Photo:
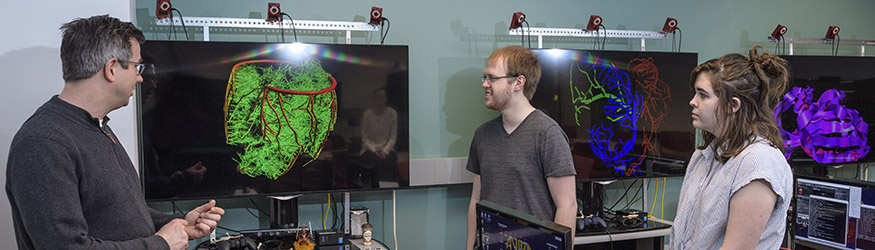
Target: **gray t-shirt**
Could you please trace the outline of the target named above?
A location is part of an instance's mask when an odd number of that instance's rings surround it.
[[[733,194],[752,181],[760,179],[765,180],[778,196],[772,212],[757,245],[757,249],[778,249],[782,243],[786,227],[786,216],[792,195],[793,185],[792,172],[781,151],[769,145],[768,141],[758,137],[756,142],[752,143],[739,154],[729,159],[724,165],[715,160],[713,146],[702,150],[697,150],[692,156],[686,172],[680,193],[678,208],[671,235],[671,249],[718,249],[723,243],[728,222],[730,200]]]
[[[483,124],[476,130],[470,150],[467,167],[470,172],[481,175],[481,200],[487,200],[531,214],[543,220],[554,221],[556,206],[552,199],[545,177],[576,175],[573,163],[567,137],[558,124],[551,118],[538,109],[529,114],[511,134],[506,133],[500,116]]]

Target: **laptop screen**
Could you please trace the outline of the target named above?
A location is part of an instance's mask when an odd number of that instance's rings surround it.
[[[573,239],[570,228],[548,221],[540,220],[531,215],[487,201],[479,201],[476,206],[478,218],[477,223],[477,229],[479,236],[479,245],[482,250],[568,250],[573,248]]]

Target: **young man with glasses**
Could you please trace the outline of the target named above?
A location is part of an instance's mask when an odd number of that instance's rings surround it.
[[[575,172],[567,136],[558,124],[543,112],[534,108],[530,103],[536,89],[541,72],[537,57],[523,46],[508,46],[496,50],[488,59],[482,82],[486,107],[501,112],[500,116],[481,125],[475,132],[468,159],[467,170],[475,174],[468,214],[468,234],[466,248],[471,249],[475,246],[476,224],[475,204],[481,199],[493,202],[531,214],[542,220],[550,220],[574,229],[577,207],[575,189]]]
[[[110,119],[105,115],[114,110],[127,105],[145,67],[141,60],[140,43],[145,41],[143,34],[132,24],[107,16],[94,17],[74,20],[62,26],[61,58],[65,83],[63,90],[39,108],[22,126],[13,139],[8,157],[6,191],[12,209],[14,226],[19,249],[186,249],[189,240],[207,236],[216,226],[224,212],[211,201],[182,216],[164,214],[147,207],[136,169],[115,135],[107,124]]]

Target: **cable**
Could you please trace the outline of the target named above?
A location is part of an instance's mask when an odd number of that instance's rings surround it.
[[[327,217],[329,212],[331,208],[331,195],[332,194],[328,193],[328,204],[327,209],[324,214],[323,223],[323,230],[326,230],[327,226]]]
[[[786,55],[786,41],[782,35],[781,41],[782,43],[782,54]]]
[[[247,212],[248,212],[254,217],[257,219],[258,219],[258,216],[249,209],[251,208],[245,208]]]
[[[277,250],[282,249],[284,242],[280,240],[276,239],[271,239],[269,240],[263,241],[259,249],[265,250],[274,249],[272,250]]]
[[[339,203],[341,204],[341,210],[338,211],[344,211],[341,213],[341,217],[345,219],[343,220],[341,220],[341,224],[339,226],[340,229],[344,229],[347,225],[344,224],[347,222],[346,218],[347,214],[343,214],[347,212],[347,208],[346,206],[348,201],[345,197],[344,199],[343,202]],[[345,194],[345,196],[347,195],[349,194]]]
[[[527,28],[527,32],[525,33],[522,34],[524,37],[526,33],[528,34],[528,48],[530,49],[532,48],[531,43],[531,28],[529,24],[526,19],[524,22]],[[525,44],[526,43],[522,44],[525,45]]]
[[[389,247],[384,243],[376,239],[372,239],[372,240],[377,242],[381,245],[388,250],[391,250],[391,248],[387,248]]]
[[[170,30],[168,33],[168,40],[171,40],[171,35],[175,34],[175,31],[173,19],[173,13],[171,10],[169,13],[168,11],[170,22]]]
[[[526,46],[525,40],[526,30],[524,26],[524,24],[528,21],[523,21],[523,23],[521,23],[519,29],[520,29],[521,41],[521,46]]]
[[[342,217],[343,205],[343,204],[334,200],[335,207],[334,212],[334,222],[332,228],[336,230],[341,230],[343,225]],[[332,199],[336,199],[337,195],[336,195],[332,197]],[[338,204],[342,207],[339,209],[337,208]]]
[[[293,29],[294,38],[294,42],[298,42],[297,36],[296,27],[294,23],[294,19],[288,14],[284,12],[281,12],[280,14],[281,16],[285,16],[289,18],[291,25]],[[282,25],[282,17],[280,20]],[[283,39],[284,41],[284,38]]]
[[[208,243],[211,241],[209,240],[205,240],[201,242],[193,249],[198,250],[196,249],[201,249],[201,247],[205,244],[203,243]],[[207,249],[209,249],[208,247]]]
[[[662,195],[661,202],[660,219],[663,219],[664,217],[664,207],[665,187],[667,180],[668,179],[664,178],[663,179]]]
[[[333,197],[329,197],[330,201],[335,202],[332,204],[334,204],[332,208],[332,226],[330,227],[332,230],[336,230],[337,220],[338,220],[337,213],[337,202],[333,200],[335,199]]]
[[[398,248],[397,235],[397,228],[396,223],[397,219],[396,214],[397,207],[396,206],[396,194],[395,190],[392,190],[393,196],[392,203],[393,211],[392,209],[393,232],[394,246],[396,250],[400,248]]]
[[[775,53],[778,54],[780,42],[781,37],[778,37],[776,41],[776,44]]]
[[[598,25],[603,28],[604,31],[605,29],[605,33],[602,40],[601,50],[604,50],[605,46],[605,44],[607,37],[607,30],[605,26],[601,24]]]
[[[626,189],[624,193],[621,197],[621,198],[616,201],[608,210],[609,211],[614,211],[613,209],[619,202],[625,198],[629,191],[631,187],[635,185],[638,181],[638,179],[636,179],[630,186],[626,187]],[[621,183],[623,183],[622,180]],[[625,184],[624,185],[625,187]]]
[[[283,18],[281,14],[280,16],[279,23],[281,34],[280,38],[281,37],[280,41],[283,43],[285,43],[284,36],[284,31]]]
[[[613,247],[613,241],[612,236],[608,229],[606,228],[605,227],[605,231],[609,236],[609,241],[611,248],[611,250],[615,249]]]
[[[597,25],[595,32],[594,30],[595,34],[595,37],[593,43],[593,49],[594,51],[597,47],[599,34],[598,30],[598,26]]]
[[[840,43],[840,37],[837,33],[835,36],[836,36],[836,40],[834,40],[835,45],[835,49],[834,56],[838,56],[837,55],[839,49]]]
[[[656,200],[659,190],[659,178],[656,178],[655,188],[653,200],[650,211],[649,211],[648,215],[652,215],[653,214],[653,210],[655,206]]]
[[[632,195],[632,200],[631,202],[627,202],[625,206],[621,209],[626,209],[639,200],[641,200],[641,198],[638,198],[638,194],[643,190],[643,186],[642,184],[633,196]],[[643,195],[642,196],[643,198]]]
[[[381,16],[381,20],[383,21],[381,24],[381,35],[380,44],[383,45],[386,38],[391,27],[391,23],[388,18],[382,17]],[[384,24],[386,25],[385,32],[384,34],[383,32],[383,28],[382,28]]]
[[[672,50],[670,51],[675,52],[676,50],[676,32],[674,31],[672,31],[672,40],[671,42]]]
[[[835,55],[835,38],[833,38],[832,41],[833,42],[829,44],[832,46],[832,47],[829,52],[833,54],[831,55]]]
[[[266,212],[257,205],[252,198],[249,198],[250,201],[257,209],[258,210],[265,215],[269,217],[271,216],[270,214]]]
[[[385,30],[385,22],[381,21],[383,20],[381,18],[380,26],[379,35],[381,43],[382,46],[383,44],[383,39],[384,35],[383,34]]]
[[[179,15],[181,22],[186,38],[187,41],[190,41],[185,24],[183,15],[181,13],[178,9],[174,8],[171,8],[171,12],[174,11],[176,11]]]
[[[683,49],[681,49],[683,38],[682,34],[682,30],[680,28],[676,27],[674,28],[679,32],[678,47],[678,52],[679,52]]]

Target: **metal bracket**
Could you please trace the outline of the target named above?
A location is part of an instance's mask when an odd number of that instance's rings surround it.
[[[589,31],[581,29],[567,28],[518,28],[509,31],[509,35],[525,35],[530,34],[538,37],[538,48],[543,48],[543,36],[562,37],[590,37],[595,38],[597,37],[614,38],[641,39],[641,51],[645,50],[644,39],[665,39],[667,35],[663,32],[627,30],[616,30],[604,29],[596,31]]]
[[[818,38],[787,38],[786,41],[789,45],[789,55],[793,55],[793,44],[832,44],[836,41],[834,39]],[[840,39],[839,44],[840,45],[860,46],[860,56],[865,56],[865,46],[875,46],[875,40],[869,40],[847,39]],[[767,41],[770,43],[775,43],[780,42],[773,37],[769,36]]]
[[[270,29],[286,28],[291,26],[292,21],[284,20],[281,24],[277,22],[269,22],[263,19],[239,18],[194,17],[184,17],[186,26],[199,27],[203,27],[204,41],[209,41],[209,33],[210,27],[237,28],[247,28]],[[378,26],[362,22],[329,21],[309,20],[294,20],[295,29],[304,30],[346,31],[346,43],[349,44],[351,37],[351,31],[365,31],[367,32],[378,31]],[[170,26],[171,22],[175,26],[181,26],[183,22],[181,18],[176,17],[172,18],[161,18],[156,20],[155,24],[158,26]]]

